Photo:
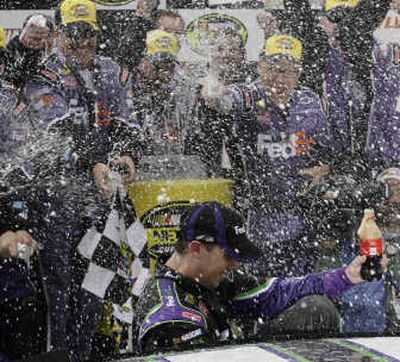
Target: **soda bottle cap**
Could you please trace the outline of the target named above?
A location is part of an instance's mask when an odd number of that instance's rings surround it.
[[[375,218],[375,214],[374,209],[365,209],[364,212],[364,217],[368,217],[368,218],[372,217]]]

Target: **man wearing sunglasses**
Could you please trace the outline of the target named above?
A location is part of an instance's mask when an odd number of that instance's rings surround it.
[[[43,200],[43,215],[50,215],[43,222],[43,235],[42,265],[49,302],[51,349],[68,350],[70,361],[83,361],[90,355],[91,340],[100,310],[100,301],[94,296],[82,290],[74,279],[73,255],[88,225],[89,219],[93,222],[97,215],[107,208],[112,199],[114,186],[110,182],[111,168],[117,164],[127,171],[121,176],[125,183],[132,182],[135,171],[133,157],[137,143],[137,129],[131,119],[126,96],[126,81],[118,65],[111,60],[96,56],[98,27],[95,4],[88,0],[66,0],[61,3],[57,13],[58,25],[57,51],[48,58],[37,76],[27,82],[23,90],[33,126],[32,135],[40,140],[48,131],[56,131],[72,138],[72,149],[65,151],[65,176],[68,186],[48,196],[48,200]]]
[[[247,236],[245,223],[238,212],[214,202],[208,202],[192,206],[181,220],[180,236],[174,253],[164,265],[159,265],[153,278],[149,281],[142,294],[137,305],[138,317],[138,337],[139,347],[142,353],[151,353],[173,349],[178,350],[221,343],[249,337],[244,329],[250,320],[267,322],[267,330],[287,335],[311,332],[338,332],[338,316],[331,302],[321,295],[334,299],[354,285],[363,281],[360,275],[361,266],[366,259],[360,256],[354,259],[347,267],[287,280],[277,278],[267,279],[263,283],[239,270],[241,262],[245,262],[258,257],[260,252]],[[314,295],[313,301],[303,299],[303,304],[310,303],[310,307],[300,307],[301,298]],[[298,301],[299,308],[288,309]]]

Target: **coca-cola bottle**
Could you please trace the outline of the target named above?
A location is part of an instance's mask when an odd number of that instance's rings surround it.
[[[365,209],[362,221],[357,233],[359,238],[360,255],[364,255],[367,256],[367,260],[362,266],[361,275],[364,280],[371,281],[381,279],[382,275],[381,261],[383,252],[383,238],[380,230],[375,221],[375,214],[373,209]]]

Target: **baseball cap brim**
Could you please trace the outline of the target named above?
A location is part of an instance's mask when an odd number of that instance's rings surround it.
[[[231,252],[230,256],[237,260],[241,262],[247,262],[256,259],[260,256],[260,250],[256,246],[250,239],[247,232],[243,232],[239,233],[234,230],[244,228],[242,218],[235,212],[231,212],[231,210],[224,210],[223,213],[227,213],[229,215],[225,215],[225,235],[226,243]]]
[[[97,24],[80,21],[81,22],[74,22],[60,25],[60,30],[69,37],[92,37],[98,35],[99,31]]]
[[[150,55],[146,55],[146,58],[155,66],[159,68],[164,68],[168,67],[172,64],[174,65],[179,64],[177,58],[173,55],[169,53],[165,52],[161,52]]]
[[[277,62],[283,59],[287,59],[293,62],[294,63],[299,64],[303,63],[298,59],[294,57],[289,54],[279,54],[265,55],[265,53],[263,52],[259,54],[259,59],[267,61],[273,63],[273,62]]]

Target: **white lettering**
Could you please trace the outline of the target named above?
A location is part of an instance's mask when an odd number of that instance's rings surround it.
[[[234,226],[234,228],[236,235],[240,235],[245,233],[246,231],[245,227],[243,226]]]
[[[175,301],[173,296],[167,296],[166,299],[167,297],[167,301],[166,306],[169,307],[174,307],[175,305]]]
[[[193,331],[188,333],[181,336],[181,341],[185,342],[186,341],[193,339],[201,335],[202,334],[202,330],[201,329],[197,329]]]
[[[273,159],[278,158],[282,158],[287,159],[296,155],[296,149],[295,145],[296,141],[296,135],[292,134],[288,140],[286,134],[281,133],[281,141],[277,142],[272,142],[272,138],[271,135],[263,134],[258,134],[257,147],[257,154],[262,155],[266,150],[269,157]]]

